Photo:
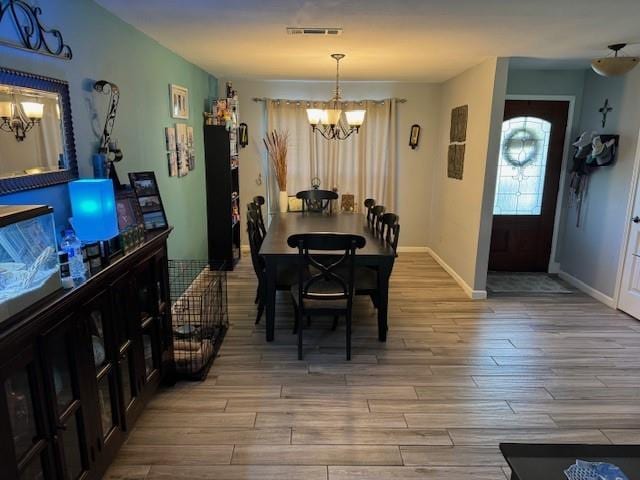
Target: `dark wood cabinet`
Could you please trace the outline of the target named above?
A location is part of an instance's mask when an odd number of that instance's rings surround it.
[[[173,358],[166,243],[167,232],[152,235],[142,247],[118,260],[81,286],[71,291],[57,293],[7,322],[5,328],[0,323],[0,460],[3,480],[56,480],[99,479],[106,470],[145,406],[163,379],[171,383],[173,375]]]
[[[208,242],[209,261],[212,268],[224,268],[231,271],[240,258],[240,210],[238,154],[236,128],[227,131],[226,126],[212,125],[204,125],[206,177]]]

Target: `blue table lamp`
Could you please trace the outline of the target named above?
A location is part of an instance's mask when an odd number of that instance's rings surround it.
[[[112,179],[82,179],[68,183],[73,216],[73,226],[77,237],[82,241],[98,241],[111,239],[119,234],[114,191]]]

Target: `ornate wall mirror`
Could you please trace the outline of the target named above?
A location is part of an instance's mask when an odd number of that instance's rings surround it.
[[[0,195],[13,192],[53,185],[70,181],[78,177],[78,172],[70,104],[68,84],[64,81],[3,68],[0,67]]]

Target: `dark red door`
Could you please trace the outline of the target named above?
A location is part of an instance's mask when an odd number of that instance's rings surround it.
[[[506,100],[497,180],[489,263],[489,270],[500,271],[547,271],[550,257],[558,191],[569,104],[565,101]]]

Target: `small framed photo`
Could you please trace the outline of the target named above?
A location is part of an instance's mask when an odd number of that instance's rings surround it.
[[[145,213],[162,210],[162,205],[159,196],[155,195],[154,196],[142,197],[138,197],[138,202],[141,210],[143,214]]]
[[[178,149],[177,155],[178,163],[177,161],[178,167],[178,176],[181,177],[186,176],[189,172],[189,160],[188,151],[184,148]]]
[[[188,162],[189,170],[194,170],[195,168],[195,149],[192,148],[188,150]]]
[[[143,223],[142,214],[133,189],[128,187],[116,191],[116,209],[119,231],[123,231],[138,224]]]
[[[192,126],[187,126],[186,137],[187,148],[192,149],[194,148],[194,130]]]
[[[178,176],[178,166],[177,153],[176,151],[172,151],[167,154],[167,155],[169,174],[170,177],[174,177]]]
[[[188,138],[188,129],[186,123],[176,123],[175,126],[177,149],[178,150],[182,149],[187,148]]]
[[[179,85],[171,84],[170,87],[170,102],[172,118],[183,119],[189,119],[189,98],[188,89]]]
[[[176,151],[177,147],[176,138],[176,131],[174,127],[166,127],[165,132],[166,150],[172,152]]]
[[[135,193],[138,207],[142,217],[142,221],[147,231],[168,228],[168,223],[154,172],[130,172],[129,179]]]
[[[152,230],[163,229],[167,228],[167,224],[166,219],[163,211],[157,211],[143,214],[143,221],[145,230]]]

